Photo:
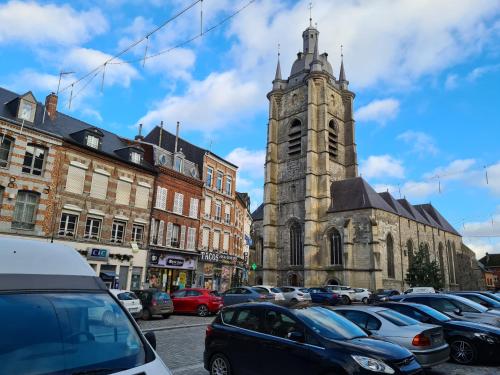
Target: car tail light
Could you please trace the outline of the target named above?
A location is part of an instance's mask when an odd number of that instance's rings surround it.
[[[262,294],[260,294],[259,297],[259,299],[265,299],[268,297],[266,295]]]
[[[206,337],[212,336],[210,335],[212,334],[214,330],[212,326],[210,325],[208,325],[206,329]]]
[[[430,338],[426,336],[423,334],[418,334],[413,338],[412,343],[413,346],[430,346],[431,344]]]
[[[151,302],[152,306],[156,306],[157,305],[157,301],[154,297]]]

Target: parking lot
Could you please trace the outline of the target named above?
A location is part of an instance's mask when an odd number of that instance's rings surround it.
[[[151,330],[155,331],[157,342],[157,351],[164,361],[174,374],[191,375],[207,375],[208,373],[203,367],[203,357],[205,329],[206,325],[212,321],[214,317],[203,318],[186,315],[174,315],[167,319],[154,319],[150,321],[139,321],[140,327],[146,331]],[[498,367],[477,366],[462,366],[451,363],[446,363],[435,368],[428,374],[439,375],[498,375],[500,371]]]

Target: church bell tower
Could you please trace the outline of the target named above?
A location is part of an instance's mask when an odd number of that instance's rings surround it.
[[[342,58],[339,76],[335,77],[326,52],[319,55],[319,31],[311,25],[302,33],[303,47],[298,54],[287,79],[282,78],[279,57],[272,89],[267,96],[269,100],[269,116],[265,168],[263,236],[264,255],[263,270],[264,283],[272,285],[319,285],[316,269],[321,266],[318,239],[322,222],[331,203],[330,186],[332,182],[357,176],[357,161],[354,134],[353,105],[354,94],[349,91]]]

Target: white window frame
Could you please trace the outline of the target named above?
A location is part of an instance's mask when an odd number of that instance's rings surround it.
[[[215,207],[215,211],[214,220],[220,222],[222,219],[222,202],[220,201],[216,201]]]
[[[131,241],[140,244],[142,244],[144,240],[145,226],[144,224],[133,223],[132,228],[132,237]],[[138,229],[140,229],[142,232],[139,240],[137,237]]]
[[[231,195],[232,193],[232,177],[230,176],[226,176],[226,185],[225,183],[226,193],[227,195]]]
[[[196,234],[196,228],[190,227],[189,227],[187,231],[187,235],[186,248],[188,250],[195,250]]]
[[[95,149],[99,149],[99,144],[100,140],[99,137],[96,136],[91,134],[87,134],[86,139],[86,144],[87,146]]]
[[[84,238],[86,238],[92,240],[98,241],[100,240],[103,222],[103,218],[94,217],[92,216],[88,216],[85,223]],[[93,237],[92,239],[92,230],[95,226],[95,224],[91,224],[90,231],[87,230],[89,220],[93,223],[99,223],[98,228],[98,232],[94,239]]]
[[[118,220],[113,220],[111,233],[111,237],[110,242],[117,243],[124,243],[126,231],[127,224],[126,221]],[[122,232],[121,238],[120,239],[117,235],[119,231],[118,230],[118,229],[121,225],[123,227]]]
[[[212,187],[213,181],[213,172],[214,172],[213,168],[209,167],[207,167],[207,173],[206,184],[208,187]]]
[[[222,192],[223,190],[223,176],[224,176],[223,172],[217,170],[216,181],[215,187],[217,191]],[[220,185],[219,183],[220,180]]]
[[[61,218],[60,218],[58,234],[60,236],[76,238],[77,231],[79,218],[79,215],[74,213],[68,212],[63,211],[61,214]],[[71,217],[69,216],[75,217],[74,230],[73,228],[72,235],[67,235],[72,231],[68,231],[68,227],[69,221],[67,220],[64,221],[64,226],[62,230],[61,227],[63,223],[63,219],[66,214],[66,217]]]
[[[140,153],[133,151],[131,151],[130,154],[130,161],[136,164],[141,164],[142,158]]]
[[[155,208],[163,210],[166,210],[167,206],[168,189],[163,187],[158,187],[157,190],[156,197]]]
[[[227,204],[226,203],[224,213],[224,217],[225,223],[229,225],[231,221],[231,205]]]
[[[198,216],[199,199],[191,197],[190,200],[189,216],[192,218],[197,218]]]
[[[183,204],[184,196],[182,193],[176,192],[175,191],[174,198],[173,212],[180,215],[183,215]]]

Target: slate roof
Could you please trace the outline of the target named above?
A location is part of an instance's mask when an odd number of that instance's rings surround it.
[[[251,214],[253,222],[254,221],[263,220],[263,212],[264,204],[262,203],[258,208],[254,210],[252,214]]]
[[[46,114],[43,120],[44,107],[43,103],[37,102],[35,118],[33,123],[25,122],[24,127],[51,134],[70,143],[76,144],[93,152],[105,155],[123,162],[137,167],[138,165],[123,157],[118,151],[132,146],[133,142],[106,130],[87,123],[62,113],[58,111],[54,121]],[[21,123],[17,116],[7,104],[23,95],[21,95],[0,87],[0,116],[7,120],[17,123]],[[87,146],[78,141],[75,135],[83,130],[89,130],[92,129],[98,129],[103,135],[101,139],[101,148],[98,150]],[[153,172],[152,166],[144,160],[140,167]]]
[[[237,169],[239,167],[229,162],[223,158],[203,148],[197,146],[179,137],[178,142],[178,150],[182,149],[186,159],[196,163],[199,169],[200,176],[203,176],[203,162],[205,154],[211,154]],[[175,140],[176,136],[168,131],[157,126],[151,130],[149,134],[145,136],[144,140],[147,142],[158,145],[160,138],[160,132],[162,132],[161,137],[161,143],[160,147],[164,148],[164,149],[173,153],[175,146]]]
[[[500,254],[487,254],[487,255],[480,259],[479,262],[487,268],[498,267],[500,267]]]

